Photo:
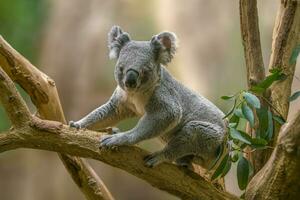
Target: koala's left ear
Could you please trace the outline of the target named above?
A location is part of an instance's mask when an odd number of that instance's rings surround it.
[[[175,34],[171,32],[163,32],[159,34],[152,37],[151,42],[151,46],[153,50],[157,61],[160,63],[165,65],[170,62],[175,54],[177,47],[177,38]]]
[[[113,26],[108,34],[108,41],[109,55],[110,59],[114,59],[119,57],[119,54],[124,45],[130,41],[130,37],[128,33],[124,32],[119,26]]]

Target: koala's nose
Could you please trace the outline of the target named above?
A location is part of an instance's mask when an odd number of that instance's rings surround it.
[[[125,86],[129,88],[135,88],[137,84],[137,80],[139,76],[139,73],[135,70],[131,69],[127,71],[126,74],[125,82]]]

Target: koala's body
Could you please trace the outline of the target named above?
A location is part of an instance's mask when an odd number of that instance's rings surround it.
[[[218,151],[223,143],[226,128],[223,119],[224,115],[215,105],[205,98],[192,91],[173,78],[168,71],[163,65],[171,61],[176,49],[176,35],[167,31],[154,36],[151,41],[132,41],[127,33],[123,32],[120,27],[114,26],[109,33],[109,39],[110,57],[118,59],[115,70],[115,78],[118,85],[109,101],[92,112],[77,122],[70,122],[70,125],[77,128],[89,127],[96,123],[98,127],[103,127],[113,126],[123,119],[138,116],[140,118],[136,126],[131,130],[110,135],[103,136],[100,140],[100,147],[107,148],[123,145],[133,145],[141,141],[152,138],[159,137],[166,141],[166,146],[161,150],[150,155],[145,158],[146,165],[151,167],[163,162],[170,162],[175,161],[180,165],[189,165],[192,161],[206,168],[218,157]]]

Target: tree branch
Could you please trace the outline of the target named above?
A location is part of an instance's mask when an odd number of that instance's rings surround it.
[[[239,0],[240,7],[239,5],[240,13],[240,25],[244,50],[245,58],[246,62],[248,87],[250,88],[265,79],[265,72],[263,60],[260,40],[260,36],[258,20],[257,4],[256,0]]]
[[[36,68],[27,60],[15,50],[0,36],[0,65],[12,79],[18,83],[30,96],[38,111],[40,117],[50,120],[55,120],[66,124],[66,122],[55,85],[54,81]],[[106,187],[97,175],[89,165],[89,164],[78,158],[73,158],[67,155],[59,155],[66,168],[77,185],[88,199],[94,200],[101,199],[109,200],[113,199]],[[12,109],[16,109],[17,111],[6,109],[11,120],[14,125],[21,125],[20,120],[28,120],[19,116],[18,120],[10,117],[14,113],[18,113],[18,110],[23,111],[13,106]],[[10,97],[10,95],[1,95],[2,101],[5,102],[5,98]],[[9,101],[13,101],[11,97]],[[17,106],[21,108],[25,106]],[[15,96],[17,93],[15,90]]]
[[[260,40],[260,36],[258,20],[257,1],[255,0],[239,0],[240,18],[240,25],[245,57],[247,73],[247,81],[249,89],[256,85],[265,79],[265,72],[263,60]],[[258,150],[248,155],[253,165],[254,171],[256,172],[262,168],[267,160],[269,155],[267,150]],[[248,126],[247,131],[250,135],[255,135],[255,131]],[[260,98],[261,103],[262,101],[262,106],[268,107],[267,103],[265,102],[264,98]]]
[[[295,70],[296,60],[293,60],[292,54],[300,44],[300,5],[299,1],[291,0],[281,0],[280,7],[278,11],[273,32],[272,53],[270,59],[269,69],[281,69],[287,77],[285,80],[274,83],[271,87],[271,100],[272,104],[281,114],[285,119],[287,118],[289,106],[289,102],[288,99],[291,94],[291,86],[293,79]],[[278,130],[274,141],[277,141]]]
[[[111,150],[99,149],[99,138],[103,133],[96,132],[88,130],[77,130],[63,125],[57,122],[47,121],[41,120],[37,118],[33,118],[28,127],[18,130],[14,130],[9,133],[0,135],[0,152],[6,151],[19,148],[29,148],[46,150],[59,152],[76,156],[91,158],[101,161],[110,165],[124,170],[146,181],[155,187],[168,192],[184,199],[238,199],[232,195],[218,190],[211,184],[197,174],[187,169],[181,168],[171,164],[163,164],[152,169],[144,166],[143,158],[149,153],[137,147],[121,147],[116,151]]]
[[[249,184],[246,193],[246,199],[252,200],[259,199],[284,199],[289,200],[298,199],[300,195],[300,190],[299,192],[300,184],[299,180],[300,174],[300,158],[299,154],[300,144],[300,111],[298,111],[295,118],[281,129],[277,143],[278,143],[266,165],[256,174]]]

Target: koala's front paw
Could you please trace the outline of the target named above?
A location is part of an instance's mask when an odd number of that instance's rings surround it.
[[[161,152],[156,152],[154,153],[149,155],[144,158],[145,164],[148,167],[152,168],[163,162],[164,162],[163,156],[162,156]]]
[[[81,127],[82,126],[78,123],[73,121],[70,121],[69,124],[70,127],[75,127],[73,128],[80,129]]]
[[[128,137],[123,133],[116,133],[118,134],[109,135],[105,135],[100,138],[100,147],[107,148],[114,148],[114,147],[128,144]]]

